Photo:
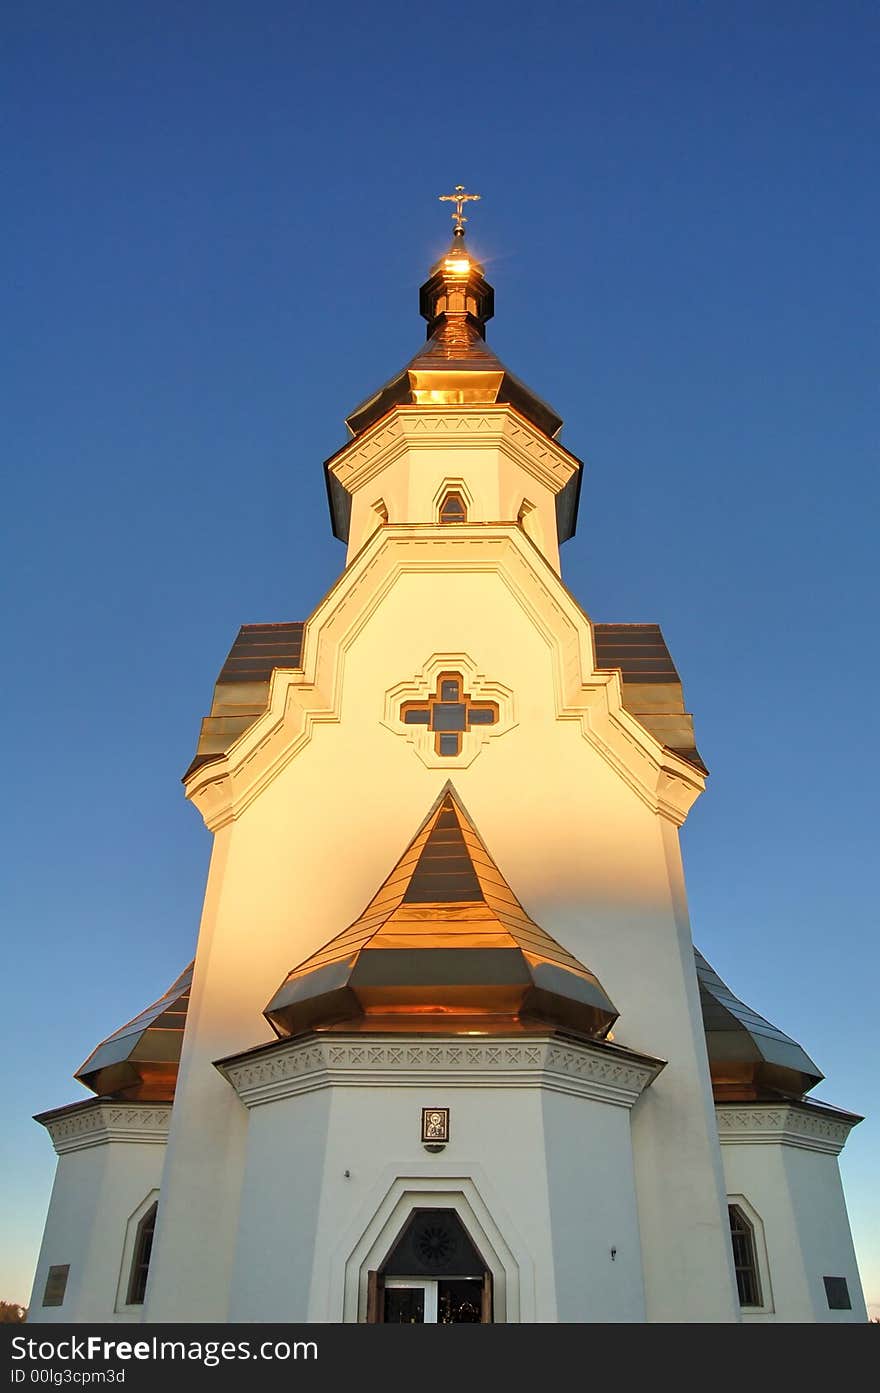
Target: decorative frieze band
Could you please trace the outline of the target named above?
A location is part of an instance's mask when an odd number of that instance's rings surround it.
[[[379,471],[412,449],[438,449],[446,451],[459,447],[473,449],[475,440],[485,448],[500,450],[557,494],[578,469],[580,461],[556,441],[552,441],[507,404],[484,405],[454,411],[408,406],[381,420],[327,461],[331,472],[349,492],[363,486]]]
[[[610,1051],[607,1047],[540,1037],[528,1040],[494,1039],[470,1043],[457,1038],[413,1042],[390,1038],[312,1037],[306,1040],[281,1042],[256,1056],[217,1064],[248,1108],[333,1085],[390,1087],[475,1085],[493,1087],[540,1087],[629,1108],[662,1068],[662,1062]]]
[[[720,1144],[784,1144],[834,1155],[840,1152],[851,1129],[859,1119],[839,1118],[793,1105],[760,1104],[740,1105],[725,1104],[715,1107]]]
[[[143,1144],[166,1144],[171,1116],[171,1104],[148,1105],[97,1100],[66,1114],[42,1119],[49,1133],[56,1151],[60,1155],[64,1153],[115,1142]]]

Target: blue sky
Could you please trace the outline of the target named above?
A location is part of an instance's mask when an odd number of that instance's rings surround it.
[[[339,572],[345,551],[329,534],[321,462],[344,441],[343,415],[398,368],[423,340],[416,289],[452,226],[436,196],[460,182],[483,193],[469,227],[497,290],[492,346],[566,418],[563,441],[587,462],[578,536],[564,548],[565,581],[594,619],[661,622],[713,777],[683,834],[695,942],[739,994],[800,1041],[828,1075],[817,1096],[870,1116],[851,1136],[841,1163],[868,1298],[880,1304],[878,1183],[876,796],[877,590],[877,63],[880,17],[874,4],[676,0],[450,6],[258,3],[6,3],[1,20],[4,185],[2,318],[4,727],[2,1032],[5,1065],[0,1298],[26,1300],[54,1170],[50,1141],[29,1115],[82,1096],[70,1075],[98,1040],[163,990],[193,952],[210,840],[179,788],[220,666],[239,623],[305,618]]]

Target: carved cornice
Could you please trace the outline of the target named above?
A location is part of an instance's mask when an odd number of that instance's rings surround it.
[[[786,1145],[834,1155],[839,1154],[852,1128],[861,1119],[851,1114],[832,1115],[806,1105],[763,1103],[746,1104],[723,1104],[715,1107],[720,1143],[724,1145]]]
[[[346,446],[326,463],[329,471],[349,493],[364,487],[388,466],[412,449],[449,451],[461,446],[473,451],[475,444],[501,452],[556,494],[562,491],[582,462],[534,426],[509,405],[480,405],[452,410],[448,407],[400,406]]]
[[[240,815],[310,739],[316,722],[339,722],[345,655],[364,625],[401,577],[408,574],[495,573],[547,643],[553,655],[553,684],[557,719],[577,720],[584,737],[650,809],[680,826],[705,785],[703,773],[661,744],[623,705],[620,672],[594,670],[590,622],[554,572],[514,524],[478,524],[451,529],[428,525],[383,527],[369,540],[307,623],[301,671],[275,669],[271,679],[267,711],[233,742],[223,756],[195,770],[186,781],[186,791],[213,832]]]
[[[96,1099],[68,1109],[57,1110],[55,1114],[43,1114],[37,1118],[49,1133],[57,1154],[61,1154],[116,1142],[131,1144],[166,1144],[171,1116],[171,1104],[137,1104]]]
[[[617,1049],[548,1036],[467,1040],[455,1036],[415,1040],[397,1037],[340,1036],[334,1034],[280,1042],[250,1055],[218,1061],[216,1065],[248,1108],[340,1084],[350,1087],[478,1086],[505,1088],[541,1088],[629,1108],[662,1069],[664,1062]]]

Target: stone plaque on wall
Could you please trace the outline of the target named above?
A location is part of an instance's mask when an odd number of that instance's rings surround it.
[[[63,1304],[69,1272],[69,1264],[50,1266],[47,1276],[42,1303],[43,1307],[59,1307]]]

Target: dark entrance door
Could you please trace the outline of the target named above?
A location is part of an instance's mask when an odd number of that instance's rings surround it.
[[[492,1319],[492,1297],[491,1274],[454,1210],[413,1211],[380,1271],[369,1273],[368,1321],[386,1323],[490,1323]]]

